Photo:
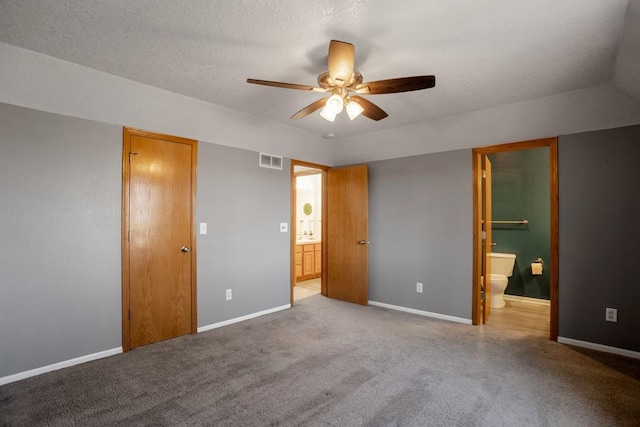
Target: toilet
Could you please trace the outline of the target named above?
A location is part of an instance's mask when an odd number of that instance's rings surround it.
[[[490,306],[492,309],[499,308],[505,307],[504,294],[508,284],[508,277],[512,276],[516,258],[516,254],[506,253],[499,253],[493,252],[488,254],[491,259],[490,273],[490,279],[489,277],[491,291]]]

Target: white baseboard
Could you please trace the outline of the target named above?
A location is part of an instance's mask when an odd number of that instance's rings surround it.
[[[3,377],[0,378],[0,386],[25,379],[31,377],[68,367],[118,354],[123,352],[122,347],[111,349],[75,358],[49,365],[26,371]]]
[[[636,359],[640,359],[640,352],[633,351],[604,345],[600,344],[582,341],[563,337],[558,337],[557,343],[570,345],[599,351],[619,355]]]
[[[240,322],[280,311],[291,308],[291,304],[287,304],[282,306],[254,313],[236,318],[212,324],[203,326],[198,328],[197,331],[199,333],[218,328]]]
[[[122,347],[112,349],[87,355],[45,366],[3,377],[0,377],[0,386],[25,379],[31,377],[83,363],[115,355],[123,352]],[[290,304],[281,306],[229,320],[197,328],[198,333],[254,318],[291,308]]]
[[[390,309],[433,318],[471,325],[472,323],[471,319],[466,319],[453,316],[419,310],[405,307],[388,304],[374,301],[368,301],[369,305],[381,307]]]

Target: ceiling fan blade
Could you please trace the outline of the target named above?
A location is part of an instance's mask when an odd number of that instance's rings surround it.
[[[425,89],[435,87],[435,76],[430,75],[428,76],[418,76],[392,79],[361,83],[354,88],[357,93],[368,94],[383,94],[405,92]]]
[[[328,69],[330,77],[337,86],[342,87],[349,84],[354,73],[355,55],[355,50],[352,44],[336,40],[332,40],[330,43],[328,55]]]
[[[324,107],[329,97],[323,98],[318,100],[302,109],[292,116],[291,119],[300,119],[314,112],[319,109]]]
[[[325,92],[327,89],[312,86],[295,84],[270,81],[253,79],[247,79],[247,83],[262,85],[282,88],[302,90],[308,91]]]
[[[378,121],[388,116],[388,114],[378,106],[364,98],[359,96],[352,96],[350,100],[354,100],[360,104],[365,110],[361,114],[373,120]]]

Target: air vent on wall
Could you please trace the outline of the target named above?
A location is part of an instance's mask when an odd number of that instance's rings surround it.
[[[282,170],[282,163],[283,158],[280,156],[276,156],[264,153],[260,153],[259,158],[259,166],[262,167],[274,169]]]

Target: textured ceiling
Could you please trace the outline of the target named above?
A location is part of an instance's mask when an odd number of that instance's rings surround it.
[[[617,51],[622,37],[627,0],[395,0],[355,0],[302,2],[290,0],[271,1],[147,0],[72,1],[0,0],[0,41],[189,96],[323,135],[332,132],[341,138],[589,87],[612,81]],[[322,96],[321,94],[246,84],[248,78],[316,85],[317,75],[326,70],[327,49],[331,38],[354,43],[356,50],[356,66],[366,81],[425,74],[436,74],[437,82],[434,89],[399,94],[367,96],[390,115],[379,123],[360,117],[352,122],[342,113],[333,124],[322,119],[317,113],[295,122],[288,117]]]

